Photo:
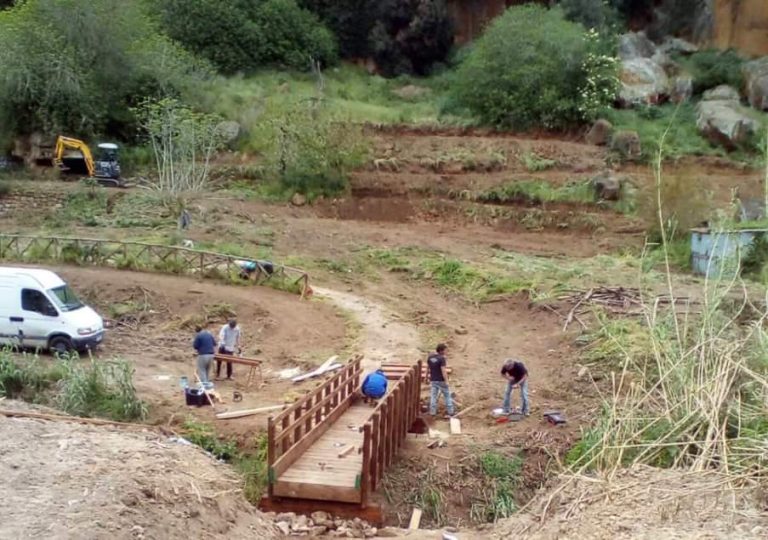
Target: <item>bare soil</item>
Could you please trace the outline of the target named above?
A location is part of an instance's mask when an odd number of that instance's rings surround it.
[[[103,539],[140,539],[151,540],[223,537],[233,539],[278,538],[275,527],[245,500],[240,490],[241,480],[228,466],[219,463],[196,447],[172,441],[151,430],[142,431],[72,423],[0,416],[0,486],[4,495],[0,501],[0,538]],[[28,405],[4,401],[3,408],[26,409]]]
[[[56,268],[106,316],[115,305],[136,304],[139,308],[111,329],[102,356],[120,356],[134,362],[139,393],[153,405],[152,423],[175,424],[190,415],[213,423],[221,435],[235,436],[246,446],[263,429],[267,417],[257,416],[230,421],[216,421],[210,409],[187,409],[177,383],[184,374],[192,379],[194,361],[191,349],[192,324],[208,312],[210,328],[217,330],[228,316],[212,306],[226,303],[237,315],[244,332],[245,354],[265,359],[265,387],[244,388],[245,372],[236,368],[236,381],[216,383],[227,402],[216,410],[272,405],[293,400],[317,381],[295,385],[278,377],[279,370],[295,367],[308,369],[335,354],[364,353],[370,369],[382,360],[412,361],[424,357],[439,342],[447,342],[452,387],[462,408],[474,408],[461,418],[464,435],[450,437],[446,448],[427,450],[423,440],[409,440],[400,459],[401,491],[379,494],[393,525],[404,523],[411,509],[407,495],[425,482],[420,473],[430,468],[446,499],[444,523],[467,525],[477,492],[472,458],[485,450],[524,455],[520,502],[526,502],[551,473],[548,466],[574,442],[600,402],[595,386],[579,378],[577,327],[563,333],[561,317],[531,306],[524,295],[478,305],[426,283],[384,272],[368,275],[312,268],[316,294],[311,302],[267,288],[226,286],[187,278],[89,268]],[[527,139],[476,132],[425,133],[402,129],[375,133],[374,158],[368,168],[355,172],[351,192],[345,197],[317,201],[314,205],[269,204],[224,192],[202,196],[194,200],[193,227],[183,236],[196,242],[227,240],[250,248],[255,255],[268,243],[275,261],[291,258],[337,262],[352,258],[363,248],[417,247],[481,265],[496,249],[555,258],[587,258],[643,246],[645,225],[640,219],[594,205],[551,204],[538,206],[473,204],[460,196],[522,179],[544,180],[556,185],[585,180],[609,166],[634,177],[639,190],[654,184],[650,166],[643,164],[611,164],[605,149],[543,137]],[[735,186],[747,197],[760,194],[761,173],[710,159],[686,159],[666,166],[666,173],[691,177],[719,203],[727,203]],[[519,423],[497,424],[488,413],[501,403],[504,386],[498,372],[503,359],[519,357],[529,366],[533,415]],[[624,534],[624,509],[616,527],[587,508],[565,512],[580,519],[571,529],[561,523],[564,537],[601,538]],[[145,228],[99,229],[73,225],[67,235],[114,237],[177,236],[175,229],[149,230]],[[37,231],[41,225],[25,215],[0,217],[2,230]],[[553,408],[569,419],[565,426],[552,427],[543,420],[542,413]],[[529,171],[524,159],[552,160],[545,170]],[[434,420],[431,427],[447,433],[447,421]],[[41,184],[45,189],[70,190],[73,185]],[[666,536],[649,521],[639,521],[659,537]],[[234,389],[245,395],[242,404],[230,402]],[[695,530],[687,522],[672,521],[679,531]],[[540,530],[538,538],[556,537],[554,530]],[[626,529],[636,535],[645,534],[637,527]],[[719,525],[705,516],[701,523]],[[645,507],[652,516],[656,507]]]

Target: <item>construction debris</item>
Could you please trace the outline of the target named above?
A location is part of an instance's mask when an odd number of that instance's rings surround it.
[[[598,306],[611,313],[625,315],[643,315],[645,305],[674,305],[683,304],[687,306],[696,302],[687,297],[672,297],[666,294],[648,297],[644,300],[641,291],[636,288],[612,287],[597,287],[584,291],[574,291],[556,298],[560,302],[570,305],[570,309],[565,316],[552,306],[543,303],[544,307],[564,318],[563,332],[567,330],[568,326],[575,320],[584,328],[588,327],[579,316],[588,313],[590,306]]]
[[[461,433],[461,421],[457,418],[454,417],[449,420],[451,434],[454,435],[460,435]]]
[[[338,453],[338,458],[343,458],[355,449],[355,445],[349,445]]]
[[[343,367],[341,363],[335,363],[339,356],[333,356],[320,366],[311,372],[298,376],[292,378],[291,380],[295,383],[303,381],[310,378],[316,377]]]
[[[550,424],[555,425],[565,424],[566,420],[559,411],[552,411],[544,413],[544,417]]]
[[[414,530],[419,529],[421,517],[422,517],[422,510],[418,508],[414,508],[411,516],[408,528],[410,530]]]
[[[276,405],[274,406],[269,406],[253,409],[246,409],[237,411],[233,411],[215,414],[217,419],[231,419],[243,417],[268,412],[280,410],[284,409],[287,405]]]

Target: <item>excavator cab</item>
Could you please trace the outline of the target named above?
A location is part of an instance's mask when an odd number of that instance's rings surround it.
[[[94,164],[94,176],[105,179],[118,180],[121,172],[118,154],[118,146],[113,143],[99,143],[98,150]]]
[[[120,166],[118,158],[118,146],[113,143],[99,143],[98,148],[97,159],[94,159],[90,149],[83,141],[63,136],[58,136],[53,160],[55,165],[59,167],[63,173],[85,175],[96,179],[99,183],[119,187],[124,185],[120,179]]]

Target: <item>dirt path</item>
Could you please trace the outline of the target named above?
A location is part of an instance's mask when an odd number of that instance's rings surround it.
[[[396,320],[396,315],[383,306],[354,294],[325,288],[314,288],[315,294],[327,298],[338,307],[354,316],[363,328],[362,332],[361,345],[364,356],[362,365],[365,372],[374,371],[383,361],[408,362],[408,359],[413,359],[418,352],[419,342],[418,332],[414,326]]]

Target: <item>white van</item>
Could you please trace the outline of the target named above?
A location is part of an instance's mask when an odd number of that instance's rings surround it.
[[[102,341],[104,336],[103,320],[95,311],[81,302],[67,284],[54,272],[42,269],[5,267],[0,266],[0,344],[50,350],[58,353],[73,350],[95,349]]]

